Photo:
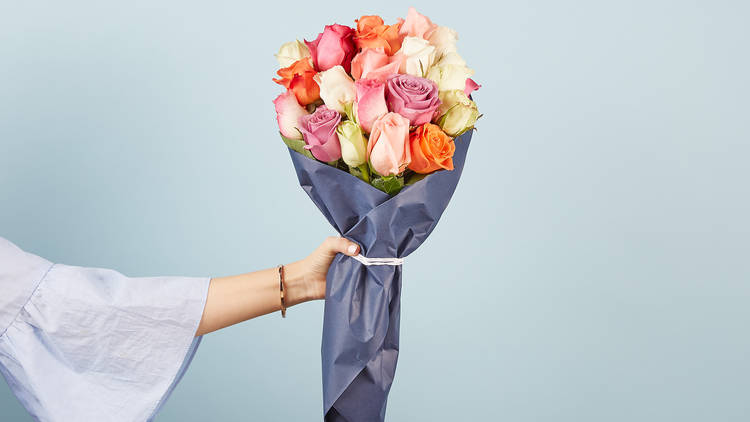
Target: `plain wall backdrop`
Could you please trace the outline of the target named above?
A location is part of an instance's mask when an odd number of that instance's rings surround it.
[[[388,407],[388,421],[747,421],[750,417],[750,258],[750,170],[748,3],[739,1],[660,1],[413,2],[420,12],[460,33],[459,49],[483,87],[474,95],[482,113],[458,190],[433,235],[404,265],[401,359]],[[399,1],[319,3],[289,0],[285,2],[0,1],[0,235],[54,262],[116,269],[128,275],[224,275],[254,270],[301,258],[333,231],[299,186],[286,149],[278,136],[272,101],[282,88],[273,83],[278,45],[295,38],[313,39],[326,23],[350,24],[363,14],[381,14],[389,23],[406,14],[408,4]],[[322,413],[319,355],[323,302],[291,308],[287,320],[271,314],[206,336],[192,366],[159,417],[158,421],[319,421]],[[4,383],[0,382],[0,420],[31,420]]]

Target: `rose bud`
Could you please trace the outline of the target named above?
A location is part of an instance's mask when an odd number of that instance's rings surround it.
[[[359,124],[365,132],[370,133],[374,122],[380,117],[388,112],[388,108],[385,99],[385,84],[379,81],[370,79],[361,79],[355,82],[356,96],[355,111]]]
[[[417,173],[426,174],[440,169],[453,170],[453,164],[452,160],[455,150],[455,144],[452,138],[445,134],[438,126],[431,123],[426,123],[412,132],[409,139],[411,156],[411,163],[407,167]]]
[[[458,35],[456,31],[448,27],[440,26],[434,30],[428,39],[431,45],[435,46],[436,50],[436,56],[439,57],[451,52],[456,52],[456,43],[458,39]]]
[[[398,113],[409,119],[411,126],[419,126],[432,120],[436,113],[440,104],[437,84],[430,80],[410,75],[394,75],[389,78],[386,83],[386,102],[390,111]]]
[[[328,108],[338,111],[340,113],[345,114],[347,109],[350,108],[355,98],[355,91],[354,82],[349,76],[341,65],[337,65],[325,71],[318,73],[314,78],[320,88],[320,97]]]
[[[444,91],[440,93],[440,98],[442,103],[439,109],[439,116],[438,123],[445,133],[451,136],[456,137],[473,128],[479,116],[479,112],[475,103],[469,99],[467,95],[461,90],[453,90],[449,91]]]
[[[288,90],[281,94],[273,101],[277,115],[277,120],[281,134],[285,137],[291,139],[303,139],[302,133],[297,129],[300,117],[307,115],[307,111],[298,102],[293,92]]]
[[[466,86],[467,79],[473,75],[474,71],[466,66],[465,61],[455,52],[450,52],[445,55],[427,71],[426,77],[436,82],[440,91],[444,91],[457,89],[464,90]]]
[[[336,131],[338,125],[341,120],[341,116],[337,111],[327,108],[324,104],[317,108],[313,114],[301,116],[299,120],[299,129],[302,133],[306,144],[304,148],[309,150],[315,158],[321,161],[328,162],[338,160],[341,156],[341,149],[338,137]]]
[[[395,25],[385,25],[382,18],[375,15],[370,16],[364,16],[356,20],[357,28],[354,40],[358,48],[364,49],[371,48],[382,48],[385,54],[391,56],[399,50],[404,36],[399,34],[403,21],[401,18]]]
[[[341,147],[341,155],[344,162],[351,167],[358,167],[366,163],[367,157],[366,158],[367,142],[360,127],[353,121],[349,120],[345,120],[340,123],[337,128],[337,132]]]
[[[310,53],[306,45],[298,40],[284,43],[280,48],[279,51],[275,56],[277,59],[281,68],[284,68],[303,58],[310,56]]]
[[[415,37],[405,37],[401,48],[394,56],[401,60],[399,72],[402,73],[423,77],[427,71],[433,64],[435,60],[436,48],[427,41],[421,38]]]
[[[403,172],[412,160],[408,143],[409,133],[409,120],[397,113],[389,112],[375,121],[369,139],[367,147],[367,155],[373,169],[382,176],[397,175]]]
[[[353,58],[351,69],[352,75],[355,80],[363,78],[372,79],[376,79],[380,81],[384,81],[390,76],[397,73],[404,57],[398,56],[388,56],[380,46],[376,48],[365,48]]]
[[[318,85],[314,80],[316,73],[311,64],[310,59],[306,57],[299,60],[293,63],[288,67],[278,70],[277,74],[281,77],[272,81],[284,86],[295,94],[298,102],[302,105],[307,105],[316,101],[320,98]]]
[[[313,61],[314,68],[319,71],[325,71],[337,65],[341,65],[348,74],[350,70],[351,61],[357,50],[354,44],[353,37],[355,32],[353,28],[338,24],[327,25],[322,33],[313,41],[305,41]]]

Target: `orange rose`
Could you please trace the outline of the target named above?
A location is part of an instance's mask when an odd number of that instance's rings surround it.
[[[320,98],[320,93],[318,84],[312,79],[316,74],[308,56],[292,63],[289,67],[280,69],[277,73],[281,79],[273,79],[273,81],[288,88],[295,96],[298,102],[303,106],[314,102]]]
[[[440,169],[453,170],[453,164],[452,160],[455,150],[455,145],[453,139],[444,133],[439,126],[430,123],[426,123],[412,132],[409,139],[411,154],[411,162],[408,167],[417,173],[426,174]]]
[[[375,48],[382,47],[387,55],[392,55],[400,49],[404,36],[399,33],[404,19],[400,19],[395,25],[385,25],[383,19],[378,16],[362,16],[359,20],[355,20],[357,27],[354,40],[358,48]]]

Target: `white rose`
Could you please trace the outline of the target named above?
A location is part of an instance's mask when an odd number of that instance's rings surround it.
[[[435,59],[435,46],[431,45],[428,41],[418,37],[404,37],[401,48],[397,54],[401,57],[401,65],[399,69],[399,73],[403,73],[421,77],[423,77],[425,72],[431,67]]]
[[[438,123],[445,133],[452,137],[456,137],[473,128],[479,116],[476,104],[461,90],[457,90],[441,91],[439,95],[441,102]]]
[[[285,68],[304,57],[310,57],[310,53],[306,45],[298,40],[295,40],[284,44],[280,47],[279,52],[275,55],[281,68]]]
[[[451,65],[455,65],[462,66],[466,67],[466,63],[464,59],[456,52],[448,52],[441,56],[438,62],[434,64],[438,66]]]
[[[314,77],[320,88],[320,97],[328,108],[338,111],[339,113],[346,114],[348,108],[349,110],[355,98],[356,92],[354,82],[341,65],[337,65],[325,71],[317,73]]]
[[[466,80],[474,74],[474,71],[466,66],[465,62],[456,52],[450,52],[445,55],[428,70],[426,77],[436,82],[440,91],[455,90],[455,89],[464,90],[466,84]]]
[[[436,49],[436,55],[439,57],[447,53],[456,52],[456,44],[458,37],[458,35],[456,31],[448,27],[440,26],[432,32],[428,40]]]

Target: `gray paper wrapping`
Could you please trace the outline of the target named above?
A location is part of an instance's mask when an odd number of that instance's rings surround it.
[[[386,265],[366,266],[346,255],[338,254],[330,267],[327,278],[322,345],[322,367],[325,422],[367,422],[384,420],[388,394],[395,375],[399,349],[400,298],[402,267]],[[433,230],[450,200],[460,178],[472,135],[471,130],[455,139],[454,171],[437,171],[414,184],[405,187],[392,197],[344,171],[306,157],[290,149],[290,153],[300,184],[330,223],[342,236],[358,243],[364,256],[372,258],[406,257],[420,246]]]

